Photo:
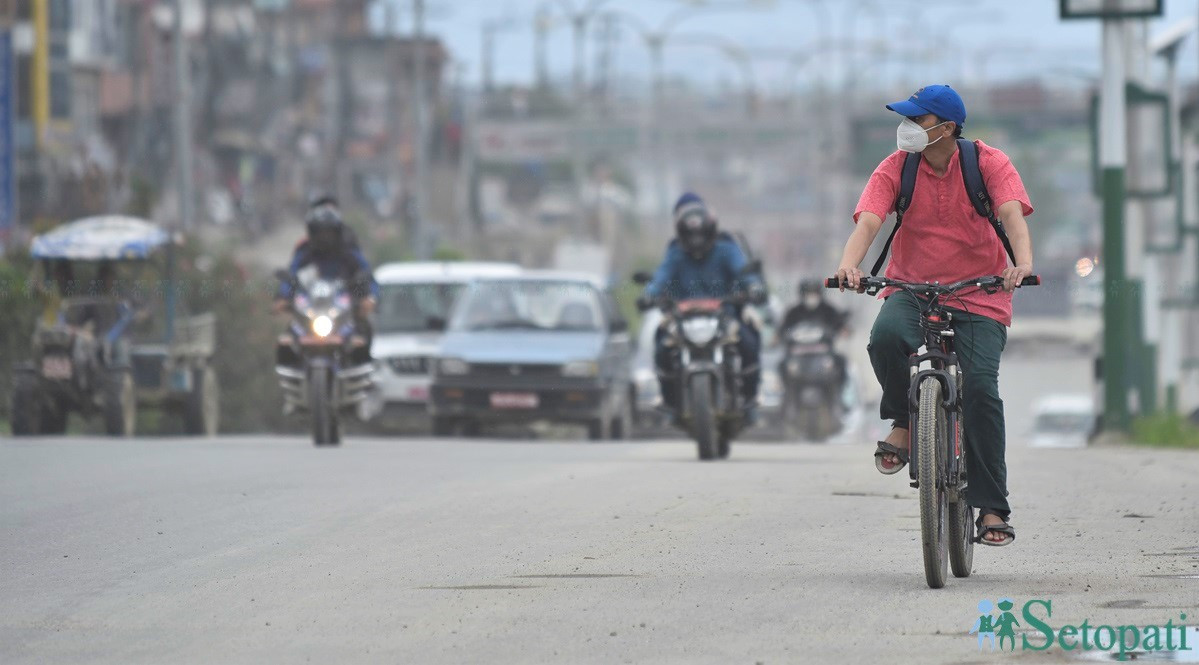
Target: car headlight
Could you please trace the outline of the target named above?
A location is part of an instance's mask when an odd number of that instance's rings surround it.
[[[439,360],[437,366],[440,373],[446,375],[464,375],[469,373],[470,367],[468,363],[460,359],[454,358],[447,358]]]
[[[312,331],[319,337],[327,337],[332,331],[334,323],[330,317],[325,315],[320,315],[313,319],[312,324]]]
[[[714,317],[697,317],[682,321],[682,327],[683,333],[686,339],[692,343],[699,346],[704,346],[711,342],[715,337],[719,328],[719,320]]]
[[[592,361],[578,361],[563,364],[561,372],[564,377],[588,378],[598,375],[599,368],[597,363]]]

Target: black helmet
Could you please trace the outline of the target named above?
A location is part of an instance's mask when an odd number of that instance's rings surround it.
[[[799,295],[802,297],[810,294],[823,295],[823,284],[818,280],[810,279],[806,279],[801,282],[799,288]]]
[[[824,302],[824,290],[823,285],[820,280],[807,279],[800,282],[799,290],[799,302],[800,306],[811,309],[814,309]]]
[[[327,205],[321,205],[312,209],[305,218],[309,243],[316,252],[324,252],[336,249],[343,241],[345,228],[343,219],[337,209]]]
[[[701,259],[707,256],[715,245],[718,233],[717,220],[709,211],[700,197],[692,193],[687,193],[680,198],[674,209],[676,234],[681,247],[692,258]]]

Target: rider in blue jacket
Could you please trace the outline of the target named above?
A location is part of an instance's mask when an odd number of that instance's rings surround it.
[[[298,244],[288,267],[288,272],[294,280],[305,267],[314,266],[322,279],[339,279],[349,282],[362,275],[367,277],[366,289],[357,286],[350,291],[356,308],[354,313],[356,328],[365,339],[364,357],[356,359],[363,362],[368,361],[372,330],[369,318],[374,311],[379,295],[379,287],[371,272],[371,267],[358,245],[349,227],[345,224],[335,203],[331,204],[315,204],[309,211],[306,217],[307,237]],[[292,283],[283,281],[277,291],[274,308],[277,313],[287,311],[293,295]]]
[[[677,300],[701,298],[722,298],[737,292],[747,292],[754,299],[765,298],[765,288],[759,275],[746,272],[748,260],[732,237],[719,231],[717,221],[699,196],[689,192],[679,199],[674,209],[676,237],[668,246],[663,260],[645,289],[642,301],[648,302],[664,296]],[[746,373],[743,385],[746,402],[752,411],[755,404],[760,376],[760,332],[751,324],[743,321],[739,338],[739,350]],[[667,333],[660,327],[655,336],[655,362],[657,366],[664,405],[677,413],[678,407],[677,387],[672,377],[678,370],[677,350],[666,345]]]
[[[296,246],[288,268],[289,273],[294,279],[302,269],[314,264],[322,278],[350,280],[358,273],[371,274],[371,267],[355,241],[349,227],[345,225],[336,207],[325,205],[320,205],[312,208],[306,218],[307,237]],[[358,302],[359,314],[364,316],[372,312],[379,293],[378,283],[370,276],[368,293],[354,294]],[[292,295],[291,283],[284,282],[280,286],[276,299],[279,307],[286,307]]]

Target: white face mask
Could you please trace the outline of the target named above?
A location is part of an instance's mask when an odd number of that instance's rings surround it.
[[[803,299],[804,304],[806,308],[810,309],[814,309],[818,307],[820,303],[820,297],[817,295],[805,295]]]
[[[897,129],[897,146],[899,150],[911,153],[921,153],[930,145],[944,137],[940,137],[930,143],[928,139],[927,131],[948,123],[947,121],[935,125],[927,130],[909,118],[905,118]]]

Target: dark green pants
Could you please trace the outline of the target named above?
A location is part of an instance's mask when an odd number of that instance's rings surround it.
[[[1006,327],[993,319],[952,309],[954,318],[955,348],[965,380],[963,387],[963,409],[968,481],[968,502],[976,508],[990,508],[1006,516],[1011,511],[1007,502],[1004,411],[998,388],[999,361],[1007,339]],[[920,302],[911,294],[899,292],[886,299],[872,329],[868,349],[874,372],[883,390],[880,411],[882,419],[898,421],[906,428],[908,423],[909,356],[923,344],[923,335],[919,323]]]

